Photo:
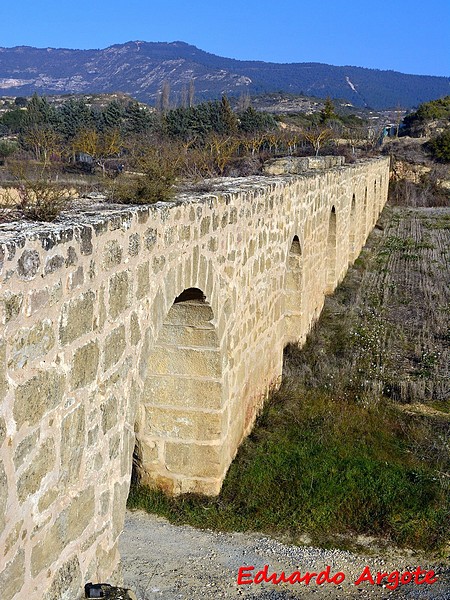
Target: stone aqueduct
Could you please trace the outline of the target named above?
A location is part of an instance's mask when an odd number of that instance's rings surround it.
[[[117,542],[122,529],[134,455],[142,479],[175,494],[192,491],[216,495],[238,447],[250,429],[267,392],[280,382],[283,347],[289,342],[302,342],[322,309],[325,295],[334,289],[360,251],[387,198],[388,160],[375,159],[295,176],[261,177],[218,181],[210,193],[181,195],[175,202],[142,207],[89,210],[56,224],[3,225],[0,229],[1,300],[3,324],[0,346],[0,587],[2,600],[78,598],[85,581],[117,581],[120,572]]]

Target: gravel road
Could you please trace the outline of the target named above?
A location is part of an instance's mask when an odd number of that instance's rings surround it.
[[[173,526],[162,518],[139,511],[128,511],[120,543],[125,585],[135,591],[139,600],[212,600],[226,598],[235,598],[265,600],[284,600],[305,599],[324,600],[343,598],[378,599],[437,600],[450,600],[450,575],[448,567],[430,564],[426,566],[417,558],[401,556],[387,558],[363,557],[342,550],[325,550],[308,547],[287,546],[267,537],[250,533],[222,533],[195,529],[189,526]],[[318,573],[330,565],[330,578],[341,570],[346,576],[341,585],[326,582],[318,586],[314,578],[308,586],[303,583],[283,583],[276,585],[269,583],[237,585],[239,566],[254,566],[253,576],[265,565],[269,565],[268,574],[285,572],[287,576],[295,571]],[[434,569],[438,574],[438,581],[432,585],[411,583],[403,585],[392,591],[382,585],[372,585],[365,581],[356,586],[354,582],[362,573],[366,565],[370,567],[373,577],[379,572],[414,570],[420,565],[424,569]]]

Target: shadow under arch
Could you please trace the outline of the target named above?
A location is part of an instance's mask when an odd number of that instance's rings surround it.
[[[326,273],[325,294],[332,294],[335,288],[337,276],[336,272],[337,256],[337,229],[336,210],[334,205],[333,205],[329,216],[327,237],[326,260]]]
[[[284,344],[292,343],[301,341],[303,334],[303,297],[304,273],[303,254],[299,238],[296,234],[293,239],[288,253],[285,288],[285,335]]]
[[[177,296],[164,319],[155,344],[147,359],[147,370],[144,387],[140,422],[136,436],[135,467],[139,481],[147,485],[160,488],[171,494],[194,492],[211,495],[218,493],[223,476],[222,443],[225,436],[225,418],[223,388],[222,353],[215,323],[213,309],[200,288],[186,288]]]

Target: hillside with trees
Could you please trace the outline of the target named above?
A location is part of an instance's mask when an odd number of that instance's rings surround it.
[[[218,98],[222,95],[239,96],[243,93],[258,94],[281,91],[293,94],[306,94],[312,96],[342,98],[356,106],[371,107],[375,109],[402,107],[413,108],[421,103],[449,94],[450,80],[445,77],[410,75],[397,72],[363,68],[355,66],[335,66],[318,63],[300,63],[282,64],[257,61],[242,61],[213,55],[184,42],[160,43],[131,41],[99,50],[80,50],[24,47],[0,48],[0,85],[5,95],[28,96],[36,92],[40,94],[84,93],[104,93],[125,92],[142,101],[156,105],[159,101],[163,85],[170,86],[172,97],[180,99],[189,95],[193,85],[198,102]]]

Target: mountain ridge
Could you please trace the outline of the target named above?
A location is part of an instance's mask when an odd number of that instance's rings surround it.
[[[411,108],[421,103],[450,93],[450,78],[436,76],[404,74],[393,70],[372,69],[354,66],[336,66],[323,63],[274,63],[228,58],[209,53],[183,41],[167,42],[148,42],[136,40],[109,46],[103,49],[36,48],[32,46],[16,46],[12,48],[0,48],[0,93],[7,95],[29,95],[35,92],[43,94],[125,92],[144,102],[152,103],[156,101],[164,80],[169,83],[173,94],[180,96],[193,79],[197,100],[216,98],[222,94],[234,96],[244,93],[256,94],[277,91],[345,99],[357,106],[369,106],[377,109],[397,107]]]

